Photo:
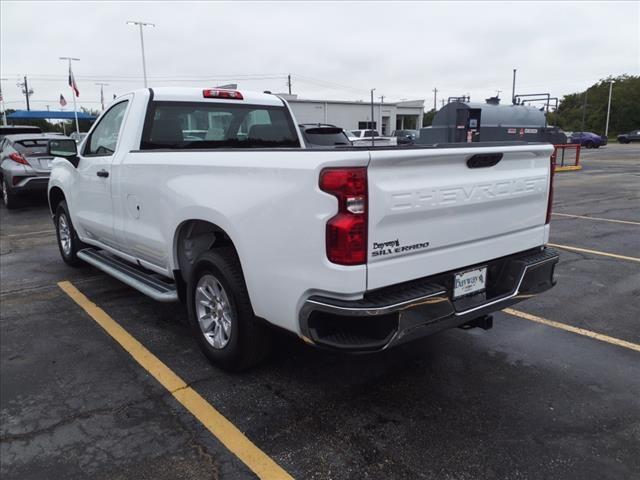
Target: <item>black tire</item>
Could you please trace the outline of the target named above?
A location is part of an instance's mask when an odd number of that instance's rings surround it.
[[[11,192],[11,191],[8,187],[6,180],[3,179],[0,187],[1,189],[3,202],[7,209],[13,209],[17,207],[17,195]]]
[[[64,262],[71,266],[76,267],[81,266],[85,264],[77,257],[77,252],[88,246],[80,241],[73,226],[66,201],[62,201],[57,205],[54,217],[54,222],[56,233],[58,247],[62,258]],[[68,234],[69,246],[65,248],[61,239],[62,219],[69,229]]]
[[[589,141],[585,143],[585,147],[588,149],[590,149],[594,148],[594,143],[590,141]]]
[[[214,365],[228,371],[242,371],[260,363],[268,354],[271,342],[271,333],[269,327],[256,318],[251,305],[240,263],[235,250],[231,247],[219,247],[203,253],[197,258],[191,275],[187,283],[187,303],[189,324],[203,353]],[[197,312],[199,300],[196,293],[198,285],[213,278],[217,280],[222,288],[230,307],[230,332],[225,345],[216,347],[213,346],[212,332],[208,338],[200,325]]]

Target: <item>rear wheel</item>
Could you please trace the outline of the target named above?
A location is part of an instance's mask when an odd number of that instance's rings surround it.
[[[585,147],[588,149],[594,148],[594,143],[591,141],[589,141],[585,143]]]
[[[2,190],[2,196],[3,202],[7,209],[14,209],[17,205],[17,199],[15,194],[10,191],[7,181],[4,178],[0,183],[0,187]]]
[[[64,262],[71,266],[77,267],[84,264],[77,256],[77,252],[87,246],[80,241],[74,228],[68,211],[68,207],[65,201],[61,201],[58,205],[54,216],[54,220],[58,245],[61,256]]]
[[[237,255],[233,247],[223,247],[202,253],[196,261],[192,274],[187,286],[187,303],[190,325],[202,351],[213,364],[229,371],[238,371],[246,369],[259,363],[268,353],[270,342],[270,332],[267,326],[261,323],[254,315]]]

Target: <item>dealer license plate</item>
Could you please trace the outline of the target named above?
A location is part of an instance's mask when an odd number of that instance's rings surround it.
[[[486,288],[486,283],[487,267],[482,267],[480,268],[458,273],[454,275],[454,286],[453,299],[461,297],[475,293],[484,291]]]

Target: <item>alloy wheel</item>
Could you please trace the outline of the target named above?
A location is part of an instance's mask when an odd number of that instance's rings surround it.
[[[197,283],[195,294],[195,308],[198,321],[201,330],[207,342],[215,349],[223,349],[228,343],[231,337],[232,325],[232,311],[228,296],[224,288],[218,279],[213,274],[204,274]]]

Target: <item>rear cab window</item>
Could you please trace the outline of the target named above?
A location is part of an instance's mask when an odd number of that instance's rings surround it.
[[[223,103],[155,101],[150,106],[145,121],[140,150],[167,149],[204,149],[227,148],[301,148],[296,129],[286,107]]]

